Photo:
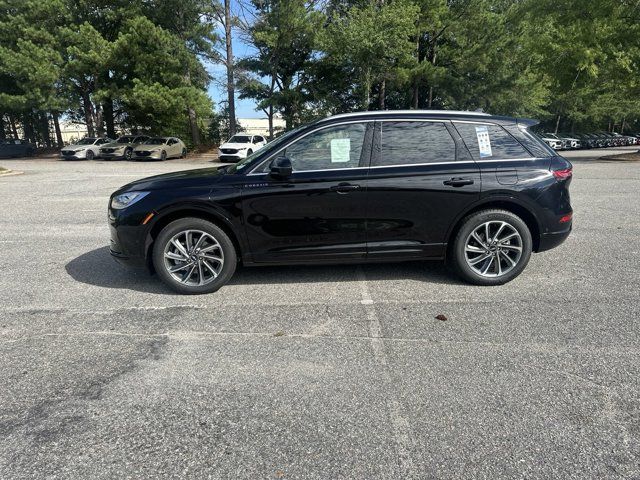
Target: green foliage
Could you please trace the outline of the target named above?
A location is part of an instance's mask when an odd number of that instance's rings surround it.
[[[233,65],[241,98],[250,98],[270,118],[281,113],[288,128],[327,114],[371,108],[429,108],[482,109],[491,113],[542,118],[548,128],[640,128],[640,3],[636,0],[419,0],[252,0],[235,6],[234,29],[242,28],[243,40],[251,45],[251,54]],[[205,90],[210,80],[204,62],[224,62],[217,50],[220,4],[211,0],[0,0],[0,124],[8,130],[17,124],[29,137],[47,142],[49,117],[61,113],[87,124],[91,133],[114,133],[116,128],[177,135],[192,143],[199,141],[198,129],[212,140],[225,135],[225,111],[215,114]]]

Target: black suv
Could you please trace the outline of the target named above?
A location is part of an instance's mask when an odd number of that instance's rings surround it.
[[[482,285],[501,285],[522,273],[532,253],[554,248],[566,239],[573,225],[568,188],[573,166],[527,130],[535,121],[464,112],[410,110],[356,113],[334,116],[288,132],[236,165],[171,173],[136,181],[115,192],[110,199],[111,254],[122,262],[151,267],[167,285],[184,294],[215,292],[231,278],[239,261],[246,265],[333,263],[446,259],[466,281]]]

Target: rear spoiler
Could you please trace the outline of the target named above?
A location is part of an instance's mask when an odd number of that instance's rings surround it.
[[[537,125],[541,122],[540,121],[535,119],[521,118],[517,118],[516,121],[518,127],[529,128]]]

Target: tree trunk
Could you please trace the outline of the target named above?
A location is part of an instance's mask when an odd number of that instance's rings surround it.
[[[0,140],[5,140],[6,138],[5,125],[4,114],[0,114]]]
[[[433,103],[434,89],[433,85],[432,84],[429,88],[428,103],[428,108],[432,108]],[[437,57],[436,44],[434,43],[432,47],[432,53],[431,62],[434,67],[436,64]]]
[[[558,133],[561,117],[560,113],[557,118],[554,134],[556,134]]]
[[[11,115],[10,114],[9,118],[11,129],[12,134],[14,139],[17,139],[18,137],[17,126],[16,128],[15,118]]]
[[[273,140],[274,136],[273,118],[274,114],[272,105],[269,105],[268,113],[269,135],[269,141]]]
[[[193,145],[200,145],[201,143],[200,133],[197,122],[197,116],[195,110],[189,106],[188,110],[189,124],[191,135]]]
[[[96,135],[95,124],[94,126],[93,106],[89,96],[88,92],[84,91],[82,95],[83,104],[83,108],[86,126],[87,126],[88,136],[92,137]]]
[[[379,110],[384,110],[385,108],[386,83],[386,79],[383,79],[380,83],[379,89],[378,100],[378,104]]]
[[[41,137],[44,144],[47,148],[51,148],[52,144],[51,139],[49,128],[49,120],[48,116],[46,112],[42,112],[39,116],[39,124]]]
[[[23,132],[26,139],[31,143],[36,144],[36,139],[35,139],[33,126],[31,120],[27,114],[26,113],[23,117]]]
[[[227,79],[228,111],[229,111],[229,133],[232,137],[236,132],[235,94],[234,75],[234,62],[232,44],[232,31],[230,7],[230,0],[224,0],[225,16],[225,26],[226,59]]]
[[[111,138],[115,138],[116,136],[114,119],[113,102],[113,98],[108,98],[103,104],[102,111],[103,109],[103,115],[106,127],[106,135]]]
[[[62,148],[64,144],[63,140],[59,123],[59,113],[55,110],[51,112],[52,114],[53,119],[57,145],[58,147]]]

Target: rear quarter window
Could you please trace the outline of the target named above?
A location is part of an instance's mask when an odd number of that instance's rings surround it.
[[[491,124],[478,124],[454,122],[455,127],[458,131],[474,159],[480,161],[527,158],[531,157],[531,153],[524,148],[515,138],[499,125]]]

